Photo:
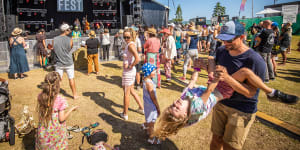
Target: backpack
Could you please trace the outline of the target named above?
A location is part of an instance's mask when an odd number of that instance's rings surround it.
[[[83,150],[82,146],[84,142],[85,137],[86,138],[89,144],[94,146],[98,143],[101,142],[105,142],[103,143],[107,142],[108,138],[108,137],[107,133],[103,132],[105,131],[101,129],[98,129],[92,132],[91,134],[90,129],[91,128],[86,127],[82,129],[83,134],[84,134],[82,138],[82,143],[79,147],[80,150]]]

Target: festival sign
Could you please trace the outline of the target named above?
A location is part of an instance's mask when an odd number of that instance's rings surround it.
[[[83,12],[83,0],[57,0],[57,11],[60,12]]]
[[[296,23],[296,17],[298,13],[298,5],[283,5],[282,8],[283,19],[283,23],[292,22],[292,23]]]

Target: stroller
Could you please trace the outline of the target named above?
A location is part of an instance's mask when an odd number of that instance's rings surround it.
[[[5,80],[0,78],[0,141],[9,141],[10,146],[15,144],[15,131],[14,122],[14,118],[9,115],[9,112],[11,108],[11,104],[10,103],[11,97],[9,93],[8,86],[8,82]]]

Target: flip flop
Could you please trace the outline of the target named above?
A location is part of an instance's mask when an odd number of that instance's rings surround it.
[[[91,129],[92,128],[95,128],[100,125],[99,124],[98,122],[93,123],[95,124],[90,124]]]

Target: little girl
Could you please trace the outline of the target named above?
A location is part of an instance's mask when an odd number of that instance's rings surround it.
[[[76,106],[65,112],[65,110],[68,106],[67,102],[65,98],[58,94],[60,90],[60,75],[56,72],[49,72],[46,76],[42,85],[42,91],[38,97],[38,105],[37,105],[39,116],[39,123],[35,147],[40,150],[46,149],[67,149],[68,144],[67,137],[66,120],[72,111],[76,110],[79,106]]]
[[[142,67],[142,70],[144,74],[143,89],[144,110],[145,112],[145,120],[146,122],[142,124],[142,128],[145,130],[147,130],[147,134],[150,135],[153,133],[153,130],[155,122],[160,113],[160,109],[157,101],[156,94],[156,86],[152,80],[153,77],[155,77],[155,73],[156,67],[153,65],[149,63],[145,63]],[[154,137],[148,139],[148,142],[152,144],[160,144],[160,141]]]
[[[227,78],[233,78],[235,86],[231,87],[223,81],[219,81],[218,74],[215,78],[211,77],[214,69],[213,57],[209,57],[208,62],[208,73],[211,78],[209,83],[207,87],[201,86],[193,88],[198,76],[198,72],[194,72],[192,76],[191,80],[187,88],[183,92],[180,98],[171,105],[165,109],[154,128],[154,131],[151,137],[157,137],[163,139],[170,135],[175,134],[182,128],[194,124],[207,117],[210,112],[214,106],[218,101],[230,98],[234,91],[236,91],[248,97],[252,97],[255,93],[250,91],[257,91],[249,89],[255,88],[259,88],[264,91],[269,99],[276,99],[288,104],[297,103],[298,97],[293,95],[289,95],[274,89],[270,88],[264,84],[262,80],[257,76],[249,69],[245,68],[242,68],[230,76],[227,76]],[[221,70],[226,73],[226,69],[221,66],[217,66],[216,70],[217,72]],[[244,84],[243,81],[246,81],[250,84]]]

